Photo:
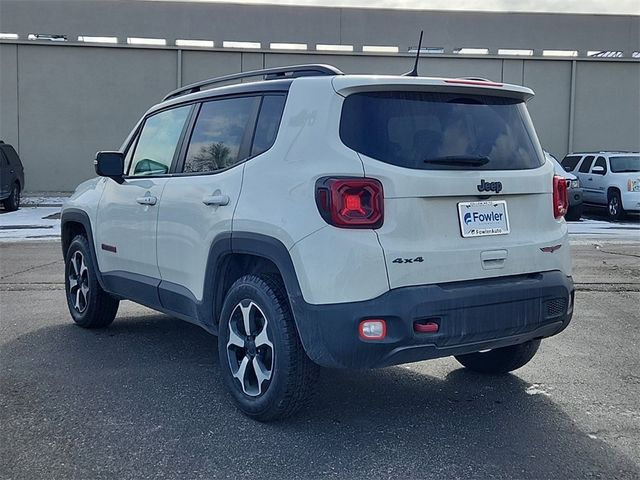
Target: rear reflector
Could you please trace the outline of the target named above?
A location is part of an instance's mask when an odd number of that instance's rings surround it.
[[[415,324],[414,322],[414,331],[417,333],[436,333],[439,331],[439,327],[438,323],[433,322],[429,322],[421,323],[416,322]]]
[[[386,334],[386,324],[385,320],[377,319],[371,320],[364,320],[360,322],[359,328],[359,332],[361,339],[368,340],[381,340],[385,338]]]
[[[557,175],[553,177],[553,210],[554,216],[557,220],[561,218],[567,213],[568,205],[568,193],[567,184],[566,180],[562,177]]]

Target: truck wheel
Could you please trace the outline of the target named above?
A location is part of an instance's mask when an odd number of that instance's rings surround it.
[[[75,323],[84,328],[99,328],[108,326],[115,318],[119,304],[119,300],[102,290],[96,276],[96,268],[93,263],[88,242],[84,236],[78,235],[72,241],[67,251],[65,259],[65,288],[68,308]]]
[[[3,202],[4,207],[6,211],[15,211],[19,209],[20,203],[20,185],[16,182],[13,186],[10,196],[6,198]]]
[[[540,344],[541,340],[533,340],[521,344],[490,350],[486,352],[480,352],[456,356],[455,357],[462,365],[476,372],[490,374],[503,374],[517,369],[528,363],[535,356]]]
[[[239,409],[248,416],[259,421],[271,421],[289,417],[306,405],[311,399],[319,369],[307,356],[299,339],[285,288],[279,276],[271,274],[243,276],[232,285],[225,298],[220,319],[218,345],[221,370],[224,381]]]
[[[569,208],[566,215],[565,216],[566,220],[571,221],[579,221],[581,218],[583,211],[583,205],[581,204],[573,207]]]
[[[609,219],[613,221],[619,221],[623,219],[625,215],[625,212],[623,208],[620,193],[616,190],[612,190],[608,195],[608,203],[607,208]]]

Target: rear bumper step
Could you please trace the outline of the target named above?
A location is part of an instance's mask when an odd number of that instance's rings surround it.
[[[292,298],[292,307],[305,350],[312,360],[323,366],[338,368],[374,368],[472,352],[522,343],[528,340],[552,336],[566,328],[572,317],[574,288],[572,279],[558,270],[539,273],[433,285],[412,286],[394,289],[374,299],[361,302],[321,305],[310,305],[300,298]],[[384,319],[386,323],[386,337],[382,340],[364,340],[359,337],[358,330],[360,322],[366,319]],[[416,331],[415,323],[438,323],[437,333],[427,333]]]

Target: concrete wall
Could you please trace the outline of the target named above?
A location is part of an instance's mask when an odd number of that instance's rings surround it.
[[[117,148],[144,111],[177,86],[220,75],[266,67],[304,63],[330,63],[348,73],[396,74],[409,70],[414,59],[407,52],[420,28],[425,30],[424,46],[443,47],[448,54],[422,56],[420,68],[421,75],[444,76],[476,76],[529,86],[537,92],[529,107],[543,145],[559,157],[572,150],[609,149],[640,150],[640,60],[629,57],[640,48],[640,17],[624,16],[442,12],[269,6],[123,0],[27,0],[0,0],[0,32],[19,34],[19,40],[0,40],[0,138],[15,145],[24,161],[28,190],[72,190],[77,183],[93,175],[93,158],[96,150]],[[174,48],[176,38],[215,40],[216,49]],[[168,47],[143,47],[126,45],[127,36],[165,38]],[[308,44],[308,51],[298,53],[269,50],[269,42],[299,42]],[[77,35],[118,36],[116,46],[78,43]],[[224,40],[261,41],[262,49],[244,50],[219,48]],[[314,51],[316,43],[353,45],[354,53],[326,53]],[[362,45],[398,45],[399,53],[386,55],[362,53]],[[574,49],[580,51],[578,58],[542,58],[542,49]],[[68,42],[26,41],[28,33],[67,34]],[[585,58],[587,49],[624,51],[624,59]],[[506,57],[497,55],[497,48],[533,48],[532,57]],[[453,55],[452,50],[461,47],[487,47],[491,54],[480,56]]]
[[[399,52],[406,52],[408,47],[416,45],[419,31],[425,30],[425,46],[442,47],[447,53],[458,47],[485,47],[495,54],[498,48],[529,48],[539,51],[545,49],[622,50],[627,56],[639,49],[640,27],[639,17],[628,15],[593,15],[530,13],[492,13],[415,10],[307,7],[139,0],[0,0],[0,31],[20,34],[23,39],[30,33],[65,34],[72,42],[80,35],[103,35],[120,37],[151,37],[167,39],[170,46],[179,38],[212,39],[220,47],[225,40],[262,42],[263,48],[268,48],[270,42],[297,42],[309,44],[311,50],[318,44],[351,44],[357,52],[362,45],[399,45]]]
[[[93,175],[93,156],[98,149],[117,149],[135,123],[146,110],[177,86],[206,78],[258,68],[311,62],[333,64],[349,73],[400,73],[410,68],[411,57],[399,55],[334,54],[208,51],[167,48],[141,48],[4,42],[0,47],[0,138],[15,145],[25,164],[28,191],[71,190],[79,182]],[[531,86],[537,93],[529,107],[543,145],[559,157],[570,150],[603,149],[640,150],[640,63],[628,60],[556,60],[536,59],[516,60],[491,57],[464,59],[444,56],[422,58],[419,69],[423,75],[446,76],[476,76]]]

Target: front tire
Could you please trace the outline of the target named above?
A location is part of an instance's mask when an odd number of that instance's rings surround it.
[[[19,209],[20,205],[20,196],[21,190],[19,185],[16,181],[12,187],[12,190],[10,196],[6,198],[3,202],[4,207],[6,211],[15,211]]]
[[[84,236],[78,235],[71,242],[65,257],[65,288],[68,308],[75,323],[84,328],[100,328],[105,327],[112,323],[118,310],[119,300],[110,295],[102,289],[97,279],[97,269],[93,262],[88,241]]]
[[[607,209],[608,215],[610,220],[615,221],[619,221],[623,219],[625,215],[625,212],[622,203],[620,193],[616,190],[612,190],[608,195],[608,200]]]
[[[232,285],[225,298],[220,319],[218,342],[221,371],[225,383],[238,408],[246,415],[258,421],[272,421],[289,417],[307,405],[312,396],[319,369],[306,355],[298,335],[285,288],[279,276],[271,274],[243,276]]]
[[[529,362],[535,355],[540,345],[541,340],[532,340],[521,344],[490,350],[486,352],[479,352],[456,356],[455,357],[463,366],[477,372],[487,374],[504,374],[520,368]]]

